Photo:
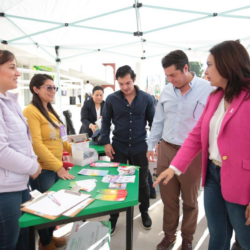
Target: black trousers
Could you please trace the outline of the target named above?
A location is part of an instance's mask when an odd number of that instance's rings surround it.
[[[115,154],[113,155],[114,159],[113,158],[112,162],[119,162],[123,164],[135,165],[140,167],[139,172],[139,200],[140,206],[139,204],[139,209],[141,213],[146,212],[148,211],[149,205],[149,199],[150,193],[148,181],[148,161],[146,155],[147,151],[146,150],[139,153],[135,155],[127,154],[125,154],[118,150],[117,148],[113,147]],[[119,213],[115,214],[110,215],[110,220],[117,220],[119,216]]]
[[[153,186],[153,181],[152,176],[149,169],[148,170],[148,180],[150,191],[150,196],[156,194],[156,191],[154,187]]]

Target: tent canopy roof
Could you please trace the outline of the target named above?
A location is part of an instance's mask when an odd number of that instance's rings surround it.
[[[142,6],[134,9],[133,5],[137,6],[138,0],[121,1],[113,0],[97,0],[93,1],[85,0],[52,0],[48,1],[34,0],[0,0],[0,12],[5,13],[0,19],[0,40],[33,54],[54,62],[57,57],[63,62],[79,62],[93,60],[104,62],[114,62],[118,58],[130,57],[131,59],[138,60],[161,57],[170,51],[176,49],[186,50],[188,55],[198,58],[203,57],[214,44],[227,40],[235,40],[239,39],[246,48],[250,50],[250,33],[247,28],[250,24],[250,6],[248,0],[228,1],[203,1],[198,0],[188,1],[181,0],[171,1],[157,0],[153,2],[149,0],[141,0]],[[135,36],[134,32],[142,32],[141,36]],[[58,54],[56,54],[55,46],[59,46]]]

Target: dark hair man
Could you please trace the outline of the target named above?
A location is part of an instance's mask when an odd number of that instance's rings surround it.
[[[147,156],[149,161],[154,161],[153,147],[162,139],[159,145],[155,147],[158,152],[157,173],[158,177],[165,169],[169,167],[170,163],[189,134],[199,119],[205,106],[207,98],[213,89],[207,81],[197,77],[194,72],[189,72],[189,61],[187,56],[182,50],[178,50],[168,53],[162,60],[162,65],[166,75],[170,84],[166,85],[161,93],[149,138]],[[160,192],[164,207],[163,229],[165,236],[161,242],[157,247],[157,250],[166,250],[171,248],[176,242],[176,235],[179,218],[179,197],[181,192],[183,201],[183,218],[181,230],[183,239],[181,250],[188,250],[192,249],[192,241],[196,228],[198,212],[198,203],[197,201],[201,178],[201,155],[199,154],[194,160],[186,173],[179,176],[174,176],[167,186],[160,183]]]
[[[146,156],[147,148],[146,136],[147,138],[146,126],[147,120],[151,128],[155,110],[153,101],[150,95],[138,89],[134,84],[136,80],[136,76],[134,72],[128,65],[118,68],[116,74],[116,78],[120,86],[120,90],[108,96],[105,103],[102,120],[101,141],[105,146],[105,154],[113,160],[111,161],[140,166],[139,175],[139,200],[140,204],[139,208],[141,213],[142,224],[145,229],[150,229],[152,222],[148,214],[149,200],[148,169],[148,161]],[[110,218],[112,230],[110,235],[113,235],[115,231],[117,220],[120,214],[112,214]],[[115,127],[113,133],[112,146],[109,141],[111,120]]]

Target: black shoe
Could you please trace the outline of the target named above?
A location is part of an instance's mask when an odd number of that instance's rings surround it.
[[[109,220],[111,223],[111,236],[113,236],[115,234],[116,230],[116,228],[117,220],[113,220],[109,219]]]
[[[142,224],[143,228],[147,230],[151,229],[152,223],[152,221],[150,217],[147,212],[142,212],[141,215],[142,220]]]
[[[242,249],[237,239],[236,240],[233,244],[231,250],[242,250]]]
[[[150,199],[156,199],[157,197],[156,193],[152,193],[154,194],[150,194]]]

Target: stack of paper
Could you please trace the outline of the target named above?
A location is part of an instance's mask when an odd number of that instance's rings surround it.
[[[138,167],[132,166],[119,166],[117,170],[118,170],[120,176],[121,175],[133,175],[135,174],[135,170],[139,168]]]
[[[93,170],[87,169],[83,169],[79,172],[78,173],[78,174],[90,176],[104,176],[108,174],[108,170]]]
[[[91,163],[90,166],[91,167],[118,167],[120,164],[121,163],[113,162],[106,163],[98,162],[93,162],[95,163]]]
[[[67,138],[69,142],[74,143],[79,142],[83,142],[87,140],[89,139],[87,138],[89,138],[87,133],[82,133],[84,134],[74,135],[67,135]]]
[[[113,168],[117,167],[121,164],[119,162],[94,162],[90,164],[90,167],[95,167],[102,168],[100,167]]]
[[[70,187],[77,186],[78,186],[81,188],[79,189],[87,192],[91,192],[96,186],[96,184],[97,180],[95,179],[87,179],[89,180],[85,180],[70,182],[70,186],[69,184]]]
[[[102,182],[109,183],[134,183],[135,179],[135,175],[126,176],[114,175],[107,175],[103,177]]]
[[[72,229],[70,237],[68,241],[66,250],[110,250],[110,222],[86,221],[88,222],[75,222]]]
[[[126,189],[127,185],[126,183],[110,183],[109,185],[109,189]]]
[[[96,197],[96,199],[108,201],[124,201],[127,195],[127,191],[126,189],[124,190],[114,190],[106,189],[102,189],[98,191],[99,193]]]

